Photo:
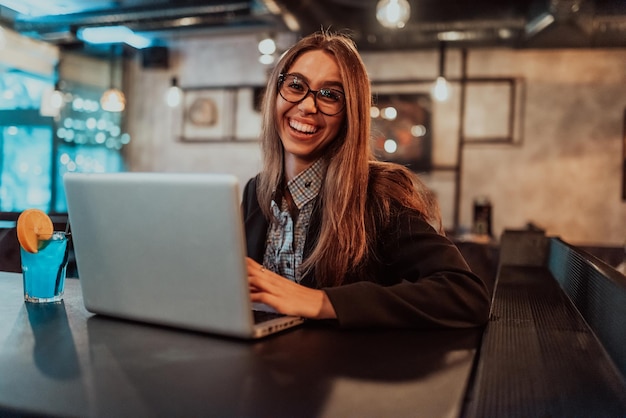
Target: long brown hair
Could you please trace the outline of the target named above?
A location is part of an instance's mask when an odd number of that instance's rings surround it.
[[[283,180],[283,164],[284,152],[277,128],[276,113],[279,74],[288,71],[298,57],[307,51],[322,50],[334,55],[340,70],[346,99],[343,129],[324,151],[327,169],[318,198],[321,209],[321,229],[311,253],[301,266],[304,272],[314,271],[319,286],[334,286],[342,284],[347,274],[360,274],[365,267],[365,262],[373,253],[376,240],[377,228],[386,224],[391,214],[392,201],[398,202],[403,206],[416,209],[441,232],[441,220],[436,200],[431,192],[407,169],[399,165],[376,161],[371,150],[370,141],[370,118],[371,96],[370,83],[365,66],[353,42],[347,35],[325,31],[320,31],[303,38],[284,54],[270,75],[263,105],[263,123],[261,145],[264,157],[262,170],[257,190],[259,203],[267,219],[272,219],[270,206],[273,195]]]

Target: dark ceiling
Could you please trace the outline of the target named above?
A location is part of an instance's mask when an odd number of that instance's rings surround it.
[[[247,0],[238,1],[212,0],[181,0],[175,1],[153,0],[29,0],[11,1],[31,8],[29,13],[17,13],[5,6],[10,2],[0,0],[0,23],[28,36],[54,43],[67,48],[84,48],[75,36],[80,27],[108,25],[125,25],[165,45],[170,38],[201,33],[227,33],[246,31],[273,31],[292,30],[303,35],[322,28],[350,31],[361,50],[399,50],[431,48],[443,42],[451,46],[537,48],[626,47],[626,0],[409,0],[412,9],[410,20],[404,28],[392,30],[382,27],[375,18],[377,0]]]

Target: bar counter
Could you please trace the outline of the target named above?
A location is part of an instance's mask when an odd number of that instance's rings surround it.
[[[257,341],[246,341],[114,319],[87,312],[83,305],[79,279],[67,279],[64,302],[56,304],[37,305],[23,302],[21,274],[1,272],[0,280],[0,416],[75,416],[86,417],[121,416],[318,417],[452,417],[461,416],[482,329],[435,331],[383,330],[339,331],[327,325],[312,323]]]

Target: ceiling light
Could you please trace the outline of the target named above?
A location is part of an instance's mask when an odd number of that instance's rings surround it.
[[[276,45],[275,41],[271,38],[265,38],[258,43],[258,49],[261,54],[270,55],[274,54],[276,51]]]
[[[266,54],[261,54],[259,58],[259,62],[264,65],[270,65],[274,63],[275,62],[275,58],[274,55]]]
[[[460,31],[448,31],[444,32],[441,32],[437,34],[437,39],[441,41],[459,41],[463,40],[467,37],[465,33]]]
[[[286,11],[282,13],[283,20],[286,26],[293,32],[299,32],[301,29],[300,25],[298,21],[293,14],[292,14],[287,11]]]
[[[95,10],[101,8],[100,2],[94,1],[53,1],[31,0],[0,0],[0,6],[8,8],[20,14],[32,17],[39,17],[64,15]],[[87,6],[85,3],[89,3]]]
[[[434,84],[432,92],[435,99],[436,100],[441,102],[447,100],[449,96],[449,88],[446,78],[439,76],[441,77],[437,77],[435,84]]]
[[[101,105],[103,110],[111,112],[122,112],[125,107],[125,98],[122,92],[115,88],[111,88],[104,92],[101,98]]]
[[[125,43],[137,49],[142,49],[151,45],[151,40],[142,36],[136,34],[130,29],[124,26],[103,26],[101,27],[90,27],[82,28],[77,31],[77,37],[87,43],[96,44],[102,44]]]
[[[548,13],[543,13],[528,23],[525,28],[526,34],[528,37],[533,36],[542,31],[555,22],[556,18],[552,14]]]
[[[513,34],[512,30],[511,30],[507,28],[503,28],[498,30],[498,36],[502,39],[508,39],[512,38],[514,34]]]
[[[408,20],[410,15],[410,5],[407,0],[380,0],[377,5],[376,14],[376,18],[384,27],[391,28],[403,28]]]
[[[274,39],[270,36],[261,40],[258,44],[258,49],[261,54],[259,58],[259,62],[264,65],[272,65],[275,61],[275,57],[274,55],[277,49],[276,43]]]

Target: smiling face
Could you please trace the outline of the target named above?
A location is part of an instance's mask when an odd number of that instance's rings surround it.
[[[300,103],[292,103],[286,100],[279,94],[276,103],[276,118],[278,130],[284,150],[284,156],[285,172],[288,180],[313,164],[323,153],[328,146],[337,136],[341,129],[345,116],[345,109],[333,116],[328,116],[320,112],[315,102],[314,94],[308,94]],[[331,87],[339,90],[343,90],[340,70],[335,58],[329,53],[319,50],[312,50],[304,53],[297,58],[287,72],[291,74],[296,74],[306,82],[312,90],[316,91],[324,87]]]

